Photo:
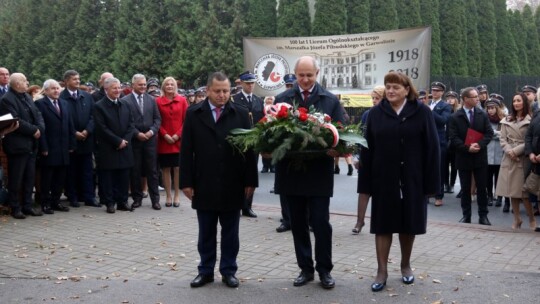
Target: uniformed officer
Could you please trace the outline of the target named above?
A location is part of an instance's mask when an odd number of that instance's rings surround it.
[[[477,86],[476,89],[478,92],[479,101],[480,101],[479,105],[480,105],[482,109],[485,109],[485,103],[488,99],[488,90],[487,85],[483,84],[481,84]]]
[[[242,91],[233,97],[233,101],[244,106],[248,109],[251,122],[252,126],[264,117],[264,107],[263,100],[259,97],[252,93],[255,85],[256,75],[249,71],[245,71],[239,75],[240,83],[242,87]],[[253,196],[246,198],[245,204],[241,215],[254,218],[258,216],[253,212],[252,207]],[[266,171],[270,170],[266,167]],[[265,168],[262,169],[265,171]]]

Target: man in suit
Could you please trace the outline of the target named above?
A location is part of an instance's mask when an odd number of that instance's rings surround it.
[[[479,100],[479,95],[477,90],[473,87],[469,87],[462,90],[461,97],[463,101],[463,107],[455,112],[451,117],[449,121],[449,139],[455,150],[456,164],[459,174],[462,189],[461,204],[463,216],[460,222],[465,223],[471,223],[471,176],[474,175],[477,189],[477,197],[479,220],[479,224],[486,225],[491,225],[487,216],[488,212],[487,203],[487,170],[488,166],[487,153],[487,147],[493,136],[493,131],[486,113],[477,107]],[[478,142],[466,143],[466,138],[469,128],[484,135]]]
[[[294,286],[301,286],[314,279],[314,273],[317,269],[322,286],[327,289],[335,287],[335,282],[330,273],[333,267],[331,255],[332,247],[332,227],[329,221],[329,208],[330,198],[333,194],[334,170],[334,158],[339,155],[336,151],[332,151],[318,159],[305,159],[302,168],[296,170],[290,165],[290,160],[286,158],[280,161],[276,166],[276,179],[275,186],[276,192],[285,196],[289,205],[290,219],[297,261],[301,271],[300,275],[294,280]],[[316,59],[310,56],[305,56],[298,59],[295,66],[296,84],[290,89],[276,96],[275,103],[285,102],[291,104],[297,104],[301,107],[308,108],[312,106],[318,111],[329,115],[335,123],[344,121],[342,108],[336,96],[326,90],[316,81],[321,67]],[[313,265],[311,242],[308,223],[313,229],[315,240],[315,252],[316,266]]]
[[[38,140],[46,129],[40,112],[34,103],[30,95],[25,92],[28,90],[28,82],[24,74],[18,73],[13,73],[9,79],[9,90],[0,98],[0,115],[4,115],[10,113],[19,119],[19,128],[11,133],[6,135],[2,141],[3,149],[7,156],[9,172],[8,177],[8,198],[11,208],[11,213],[14,218],[19,219],[25,219],[26,215],[37,216],[42,216],[42,211],[32,209],[32,195],[35,179],[35,172],[36,158],[38,146]]]
[[[251,123],[252,126],[264,117],[264,104],[261,98],[253,94],[256,79],[256,75],[248,71],[246,71],[239,75],[240,82],[241,80],[242,91],[233,97],[234,102],[245,106],[248,110]],[[241,215],[249,217],[256,218],[257,216],[252,209],[253,197],[247,197]],[[268,163],[266,166],[263,158],[263,168],[262,173],[269,171]]]
[[[68,166],[70,162],[70,153],[76,148],[75,135],[75,131],[73,127],[73,123],[69,113],[69,108],[66,101],[60,98],[61,87],[57,81],[52,79],[47,79],[43,85],[44,93],[45,97],[36,101],[36,105],[42,114],[45,125],[45,131],[39,139],[39,144],[41,172],[41,205],[43,213],[48,214],[53,214],[55,210],[67,212],[70,209],[60,203],[60,198],[65,181]]]
[[[242,155],[232,148],[225,138],[233,128],[251,128],[248,110],[244,107],[230,101],[230,82],[225,74],[217,72],[210,75],[207,85],[207,99],[188,108],[183,128],[180,161],[181,172],[180,177],[180,187],[187,198],[192,201],[192,208],[196,209],[199,229],[198,250],[201,258],[198,268],[198,276],[190,283],[191,287],[200,287],[214,280],[214,269],[216,261],[217,231],[217,222],[221,223],[221,259],[219,269],[224,283],[230,287],[237,287],[239,282],[235,275],[238,269],[236,260],[239,249],[239,224],[240,214],[245,198],[253,195],[254,190],[258,185],[257,163],[253,152],[249,151]]]
[[[79,202],[84,202],[85,206],[102,207],[95,200],[94,178],[93,171],[93,160],[92,155],[94,148],[94,125],[93,112],[94,102],[92,96],[88,93],[80,89],[80,76],[78,72],[74,70],[67,70],[63,77],[65,85],[65,89],[60,93],[60,99],[66,101],[69,109],[69,113],[75,130],[76,146],[75,150],[70,153],[70,161],[66,181],[65,192],[71,207],[80,207]]]
[[[0,99],[8,90],[9,75],[9,71],[8,69],[4,67],[0,67]]]
[[[451,106],[442,100],[446,87],[443,83],[435,81],[431,85],[432,99],[428,104],[431,110],[436,124],[440,149],[440,159],[441,185],[435,196],[435,206],[443,206],[444,190],[444,178],[443,178],[448,170],[446,163],[447,146],[446,127],[448,121],[452,113]]]
[[[129,108],[133,117],[135,132],[132,141],[132,145],[134,165],[131,171],[131,193],[133,200],[132,209],[141,207],[143,198],[143,187],[142,178],[146,177],[150,199],[154,210],[162,209],[159,202],[160,198],[158,187],[159,180],[157,166],[157,136],[161,122],[161,117],[156,103],[154,98],[146,93],[146,77],[141,74],[135,74],[132,78],[132,84],[133,92],[121,99]]]
[[[123,211],[132,211],[128,204],[128,197],[130,174],[130,170],[133,165],[132,139],[134,135],[133,118],[130,110],[127,104],[123,101],[119,100],[121,90],[120,82],[117,78],[111,77],[104,80],[104,88],[106,96],[95,104],[94,110],[94,114],[96,137],[96,150],[95,154],[98,171],[98,176],[100,183],[100,202],[107,206],[107,213],[115,213],[115,205],[117,205],[117,209]]]

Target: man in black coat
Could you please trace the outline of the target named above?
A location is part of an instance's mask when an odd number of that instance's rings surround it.
[[[129,108],[133,117],[135,131],[132,143],[134,161],[134,165],[131,171],[131,193],[133,200],[132,208],[137,208],[142,205],[143,195],[143,189],[142,178],[146,177],[150,197],[153,209],[160,210],[161,208],[159,201],[160,197],[158,186],[159,180],[157,166],[157,136],[161,123],[161,118],[159,110],[153,97],[146,93],[146,77],[141,74],[135,74],[132,78],[132,93],[126,96],[121,99]]]
[[[74,70],[69,70],[64,73],[64,80],[66,88],[60,93],[60,99],[67,101],[69,112],[75,131],[76,145],[76,149],[70,153],[70,162],[67,174],[65,192],[71,207],[80,207],[79,202],[84,202],[85,206],[102,207],[95,200],[94,180],[93,169],[93,160],[92,156],[94,148],[94,125],[93,112],[94,102],[90,94],[79,89],[80,85],[80,76],[78,72]]]
[[[218,220],[221,225],[221,259],[219,267],[223,282],[230,287],[237,287],[239,282],[235,275],[237,268],[236,258],[239,250],[239,224],[240,214],[245,198],[253,195],[254,190],[258,185],[257,165],[254,152],[249,151],[243,155],[233,149],[226,139],[232,129],[239,128],[247,129],[251,127],[247,108],[230,102],[230,82],[225,74],[217,72],[210,76],[207,85],[207,99],[188,108],[183,128],[180,158],[180,187],[188,199],[192,200],[192,208],[196,209],[199,227],[198,248],[201,259],[198,269],[199,274],[191,283],[191,287],[200,287],[214,280],[214,267],[216,262],[217,226]]]
[[[95,103],[106,97],[106,91],[105,93],[104,83],[106,79],[114,77],[115,76],[111,73],[109,72],[105,72],[103,73],[102,73],[99,80],[98,81],[99,89],[97,90],[91,95]]]
[[[118,210],[127,211],[131,210],[127,203],[128,197],[130,174],[130,170],[133,165],[133,155],[131,143],[135,130],[133,126],[133,118],[130,110],[127,104],[119,99],[121,89],[119,80],[112,77],[105,80],[104,86],[106,97],[96,103],[94,109],[94,115],[96,134],[96,150],[95,154],[100,185],[100,203],[107,205],[107,213],[115,213],[115,203]]]
[[[275,192],[285,196],[289,206],[291,224],[297,260],[301,272],[294,282],[294,286],[301,286],[314,279],[314,270],[318,271],[323,288],[332,288],[336,285],[330,273],[333,267],[331,255],[332,243],[332,227],[329,221],[329,208],[330,198],[333,194],[334,174],[334,157],[338,156],[337,151],[332,151],[318,159],[305,160],[301,169],[296,170],[290,165],[290,160],[285,158],[276,165]],[[305,56],[299,59],[295,65],[296,83],[292,88],[276,96],[275,103],[285,102],[307,108],[313,106],[317,111],[330,115],[334,122],[344,122],[343,112],[337,97],[323,88],[316,80],[320,69],[315,57]],[[315,249],[316,267],[313,266],[312,252],[308,221],[313,229],[316,244]]]
[[[2,141],[3,148],[8,160],[8,198],[11,208],[12,216],[17,219],[25,219],[25,215],[42,216],[42,211],[32,209],[32,195],[35,179],[35,174],[36,158],[38,146],[38,140],[46,129],[40,112],[34,103],[30,95],[26,93],[28,86],[28,82],[24,74],[18,73],[14,73],[10,76],[9,83],[9,88],[8,92],[4,94],[0,100],[0,115],[4,115],[10,113],[15,117],[19,119],[19,128],[6,136]],[[21,200],[19,202],[19,194],[22,193]]]
[[[1,97],[6,93],[7,93],[9,86],[8,88],[9,76],[9,71],[8,69],[4,67],[0,67],[0,97]]]
[[[255,95],[253,91],[256,79],[256,75],[248,71],[246,71],[239,75],[239,78],[241,82],[242,90],[233,97],[234,102],[244,106],[248,109],[252,127],[264,116],[264,105],[262,99]],[[242,215],[249,217],[256,218],[257,216],[252,209],[253,196],[247,197],[242,210]],[[268,172],[269,169],[268,164],[264,165],[267,161],[263,159],[263,172]]]
[[[491,225],[487,216],[488,212],[487,203],[487,170],[488,166],[487,155],[487,147],[493,136],[493,131],[488,117],[486,113],[477,107],[479,100],[479,96],[477,88],[469,87],[462,90],[463,107],[455,112],[451,117],[449,121],[449,139],[455,150],[455,161],[461,183],[462,191],[461,204],[463,216],[460,222],[465,223],[471,223],[471,177],[473,174],[476,184],[479,220],[479,224],[486,225]],[[470,142],[465,138],[473,132],[468,129],[484,134],[481,139]]]
[[[46,129],[39,140],[39,144],[41,172],[41,203],[42,211],[46,214],[54,214],[53,210],[64,211],[69,211],[69,208],[60,203],[60,199],[64,185],[68,166],[70,162],[70,153],[74,150],[76,145],[75,138],[75,132],[69,112],[69,108],[66,101],[59,98],[61,90],[59,83],[56,80],[50,79],[44,82],[43,87],[45,97],[36,101],[36,105],[42,114]]]

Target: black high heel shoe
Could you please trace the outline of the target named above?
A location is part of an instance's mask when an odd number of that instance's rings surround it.
[[[408,285],[413,284],[415,279],[414,275],[410,275],[412,276],[404,276],[402,277],[402,281],[403,283]]]
[[[355,235],[360,233],[365,223],[363,222],[361,223],[357,222],[355,227],[352,229],[352,233],[355,234]]]
[[[386,285],[386,279],[384,282],[380,283],[378,283],[376,282],[371,285],[371,290],[374,292],[379,292],[383,290]]]

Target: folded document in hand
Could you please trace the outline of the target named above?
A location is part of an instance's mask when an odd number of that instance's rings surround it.
[[[14,118],[11,113],[10,113],[0,116],[0,130],[10,126],[10,125],[19,120],[18,118]]]
[[[471,128],[468,128],[466,135],[465,144],[467,146],[469,146],[474,143],[477,143],[484,138],[484,134],[477,131]]]

